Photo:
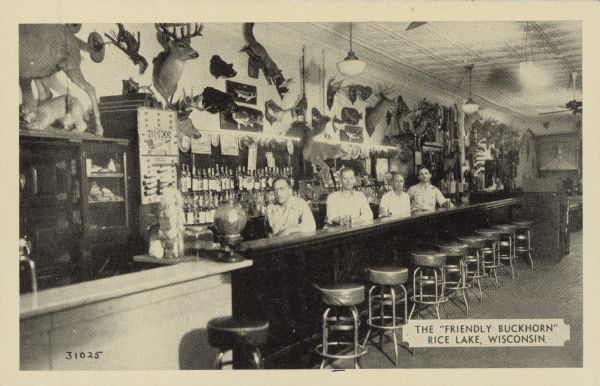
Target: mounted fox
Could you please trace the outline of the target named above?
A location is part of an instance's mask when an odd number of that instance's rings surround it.
[[[95,62],[102,61],[104,52],[102,43],[97,40],[98,33],[91,34],[87,43],[75,36],[81,25],[45,24],[19,24],[19,83],[22,94],[23,110],[35,113],[38,103],[34,96],[31,83],[34,79],[39,90],[38,95],[45,98],[49,97],[47,88],[44,81],[62,70],[71,81],[87,93],[90,99],[95,119],[97,136],[103,136],[103,130],[99,116],[98,103],[95,92],[95,88],[85,80],[80,68],[81,58],[80,51],[88,51]]]

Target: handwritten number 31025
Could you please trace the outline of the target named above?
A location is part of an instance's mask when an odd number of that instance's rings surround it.
[[[95,359],[99,359],[100,355],[100,354],[104,353],[102,351],[92,352],[73,352],[67,351],[66,354],[66,358],[67,360],[76,359],[84,359],[88,358]]]

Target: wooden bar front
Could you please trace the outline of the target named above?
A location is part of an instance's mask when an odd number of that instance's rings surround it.
[[[401,219],[378,219],[368,224],[349,227],[337,227],[318,230],[312,234],[263,239],[243,242],[237,250],[247,258],[253,260],[253,268],[232,272],[233,315],[237,317],[252,317],[266,319],[270,322],[269,340],[263,351],[265,368],[310,368],[320,361],[313,349],[320,338],[321,318],[324,307],[315,284],[353,282],[363,283],[367,291],[369,287],[366,272],[367,267],[379,265],[395,265],[411,267],[409,251],[418,248],[434,247],[439,241],[452,240],[455,235],[468,234],[475,229],[510,221],[513,207],[520,205],[520,198],[510,198],[484,203],[458,206],[452,209],[445,209]],[[367,312],[365,306],[360,309],[362,317]]]

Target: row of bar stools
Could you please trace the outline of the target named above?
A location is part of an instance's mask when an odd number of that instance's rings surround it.
[[[408,298],[406,289],[404,285],[408,280],[408,268],[400,267],[385,266],[383,267],[368,268],[369,278],[373,284],[369,290],[368,299],[368,315],[367,324],[369,328],[362,346],[366,346],[373,328],[381,331],[380,340],[380,348],[383,352],[383,342],[385,331],[391,331],[394,345],[395,360],[394,364],[398,365],[398,346],[396,330],[401,329],[407,321],[408,313]],[[396,305],[403,302],[404,312],[402,317],[397,316]],[[379,315],[374,315],[373,310],[374,306],[380,306]],[[396,293],[395,287],[399,287],[402,291],[402,296],[398,297]],[[386,313],[386,305],[390,309],[391,313]]]
[[[446,262],[447,254],[436,251],[416,251],[411,253],[416,268],[413,273],[413,293],[411,299],[413,303],[409,317],[411,319],[416,306],[421,306],[434,305],[438,320],[440,319],[439,310],[440,304],[444,304],[448,299],[446,295],[446,286],[444,266]]]
[[[482,255],[481,249],[486,248],[486,240],[484,237],[473,235],[458,236],[460,242],[467,244],[468,250],[465,260],[466,266],[467,280],[471,280],[473,290],[476,283],[480,294],[479,299],[481,303],[483,299],[483,294],[480,282],[482,278],[486,277],[484,266],[481,255]]]
[[[515,221],[512,223],[516,226],[516,230],[515,251],[516,255],[523,257],[527,256],[532,270],[533,268],[533,261],[531,253],[533,250],[531,247],[531,239],[530,230],[533,224],[533,221]]]
[[[438,244],[438,249],[447,255],[446,263],[444,268],[446,275],[446,289],[454,292],[461,291],[464,300],[466,316],[469,314],[469,306],[466,294],[466,289],[472,287],[467,281],[467,266],[466,259],[468,248],[468,244],[457,242],[448,242],[444,243]]]
[[[258,320],[242,320],[229,317],[212,318],[207,324],[208,340],[210,345],[220,350],[215,362],[216,369],[222,369],[223,365],[228,364],[223,362],[224,355],[227,351],[234,350],[239,350],[251,354],[252,360],[252,366],[256,369],[262,369],[263,365],[259,347],[266,343],[268,336],[269,322]]]
[[[493,226],[501,231],[501,240],[499,244],[500,260],[503,264],[508,261],[511,271],[511,276],[514,280],[515,274],[515,267],[517,270],[517,276],[518,274],[518,268],[515,263],[516,258],[515,243],[515,238],[517,227],[512,224],[498,224]]]
[[[317,287],[321,293],[322,301],[328,306],[324,312],[322,318],[322,344],[319,344],[316,348],[317,353],[322,357],[320,368],[323,369],[328,359],[353,359],[355,368],[360,369],[361,367],[358,359],[367,353],[367,349],[359,343],[359,330],[360,322],[356,305],[363,303],[364,301],[365,290],[363,285],[350,283],[346,284],[337,284]],[[353,331],[353,341],[348,341],[337,340],[335,341],[329,341],[329,331]],[[333,354],[330,350],[331,346],[342,349]],[[352,352],[348,354],[343,354],[344,350],[349,347],[352,348]],[[335,308],[336,315],[330,317],[330,313]],[[344,312],[350,315],[343,315]]]
[[[484,270],[489,277],[489,273],[493,273],[496,288],[498,288],[497,270],[502,264],[500,260],[499,245],[502,233],[499,229],[477,229],[474,233],[486,239],[486,246],[481,249],[482,257],[481,255]]]

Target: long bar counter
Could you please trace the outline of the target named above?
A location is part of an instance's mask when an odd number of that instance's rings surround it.
[[[412,268],[408,251],[419,248],[431,248],[441,241],[451,240],[457,235],[468,234],[475,229],[509,221],[512,217],[512,209],[521,204],[521,198],[508,198],[484,203],[461,205],[452,208],[417,214],[407,218],[376,219],[368,223],[346,227],[328,227],[309,234],[245,241],[240,244],[237,251],[254,262],[252,268],[232,273],[233,315],[239,317],[252,317],[266,319],[270,322],[270,337],[263,353],[266,368],[305,368],[314,366],[319,359],[314,352],[314,347],[320,338],[321,316],[323,309],[319,293],[315,286],[319,284],[351,282],[363,283],[368,291],[366,267],[380,265],[398,265]]]

